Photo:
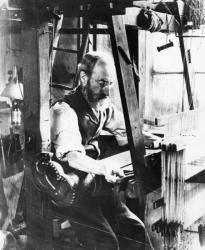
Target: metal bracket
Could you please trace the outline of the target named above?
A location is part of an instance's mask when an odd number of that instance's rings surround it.
[[[157,208],[162,206],[165,205],[164,200],[164,198],[161,198],[159,199],[154,202],[153,203],[153,209],[157,209]]]

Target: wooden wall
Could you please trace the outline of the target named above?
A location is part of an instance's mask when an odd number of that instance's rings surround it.
[[[168,114],[177,113],[189,109],[188,105],[186,89],[183,74],[183,69],[178,38],[173,34],[153,33],[155,34],[147,33],[146,56],[147,60],[146,61],[147,74],[146,83],[146,91],[145,114],[145,118],[152,120],[156,117],[162,116]],[[192,61],[189,65],[191,85],[194,103],[195,108],[201,107],[199,108],[205,107],[205,102],[203,95],[205,89],[204,85],[205,77],[205,60],[203,56],[205,48],[204,38],[184,38],[186,51],[190,48]],[[157,47],[165,44],[169,42],[170,39],[174,44],[174,46],[160,52],[157,51]],[[198,36],[203,34],[203,30],[199,30],[195,31],[192,31],[184,35],[196,35]]]

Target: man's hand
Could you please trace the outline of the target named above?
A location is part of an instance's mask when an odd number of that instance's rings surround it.
[[[123,170],[116,164],[112,163],[107,163],[102,160],[96,160],[82,153],[74,151],[75,152],[68,152],[67,157],[68,163],[71,168],[77,169],[84,172],[94,174],[101,175],[105,176],[106,181],[111,183],[115,183],[125,177]]]
[[[106,181],[111,183],[115,183],[121,179],[121,178],[125,177],[123,170],[119,167],[105,166],[104,176],[105,176]]]

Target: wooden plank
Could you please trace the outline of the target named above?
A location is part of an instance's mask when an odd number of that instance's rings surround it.
[[[78,55],[78,62],[80,62],[85,54],[87,50],[89,42],[89,34],[90,26],[90,22],[88,18],[87,18],[83,20],[83,29],[82,40],[80,49]]]
[[[59,46],[58,45],[58,44],[60,36],[60,30],[62,26],[63,20],[63,14],[61,14],[60,16],[59,14],[59,19],[57,20],[55,20],[55,29],[53,33],[54,33],[54,35],[52,43],[53,48],[51,48],[51,67],[53,67],[55,58],[56,52],[54,48]]]
[[[39,122],[40,140],[40,148],[37,150],[46,151],[50,151],[50,128],[50,118],[49,101],[50,97],[49,93],[50,91],[49,87],[50,75],[49,52],[49,34],[48,23],[44,23],[39,29],[38,27],[37,36],[38,50],[37,48],[38,56],[38,64],[39,90],[39,94],[40,98],[39,102],[40,106],[39,105],[40,111],[39,109],[40,118]]]
[[[25,16],[22,25],[22,30],[24,54],[24,94],[25,110],[24,114],[25,134],[25,179],[26,201],[26,215],[28,228],[27,232],[28,236],[28,240],[31,245],[40,249],[51,250],[52,249],[52,228],[49,221],[45,219],[49,216],[49,209],[43,204],[45,202],[32,185],[32,176],[28,176],[29,171],[34,165],[38,158],[39,153],[43,151],[49,151],[50,144],[49,93],[49,79],[50,75],[49,60],[49,35],[48,24],[44,23],[40,25],[38,23],[38,16],[36,16],[32,23]],[[43,239],[40,240],[36,235],[41,235]]]
[[[63,28],[59,30],[60,34],[83,34],[85,30],[82,28]],[[106,34],[110,31],[108,29],[104,28],[92,28],[90,29],[89,30],[89,34],[103,34],[108,35]]]
[[[144,31],[139,30],[138,33],[138,66],[140,79],[139,86],[139,101],[140,113],[140,117],[144,117],[145,104],[146,96],[145,97],[146,93],[146,56],[146,32]]]
[[[102,161],[106,164],[104,165],[108,165],[124,167],[131,164],[130,169],[132,169],[132,164],[131,166],[132,163],[130,153],[130,151],[126,151],[122,153],[121,153],[105,158],[100,161]]]
[[[7,227],[8,223],[7,222],[9,217],[8,214],[8,208],[5,195],[4,191],[3,182],[3,175],[2,168],[2,164],[0,161],[0,216],[1,214],[0,219],[0,229],[2,229],[3,227],[4,230],[8,228]]]
[[[145,197],[144,190],[144,171],[145,167],[144,156],[145,155],[144,142],[142,134],[142,130],[140,122],[139,109],[137,95],[135,87],[134,78],[132,70],[132,65],[128,63],[130,57],[126,35],[126,32],[124,23],[123,16],[113,16],[110,21],[111,37],[112,50],[114,55],[115,64],[116,68],[118,81],[122,104],[126,127],[128,136],[128,140],[130,148],[131,156],[133,164],[133,168],[135,175],[138,194],[136,195],[139,197],[140,211],[141,217],[144,217],[144,201]],[[125,60],[127,56],[128,60]]]
[[[181,55],[184,71],[184,78],[185,80],[187,93],[189,106],[190,110],[192,110],[194,109],[194,105],[193,101],[191,84],[190,79],[190,75],[187,61],[185,49],[183,34],[183,17],[184,3],[180,0],[177,1],[178,13],[178,19],[179,25],[178,30],[179,40]]]
[[[5,149],[3,139],[1,132],[1,129],[0,132],[0,161],[1,159],[0,166],[0,178],[4,178],[2,177],[5,176],[6,170],[7,169],[5,155]]]
[[[26,151],[32,153],[39,153],[42,151],[48,151],[50,143],[50,132],[48,128],[50,127],[49,110],[49,77],[50,73],[49,64],[49,40],[48,25],[44,24],[38,29],[26,27],[23,28],[24,46],[24,90],[25,94],[24,98],[25,106],[25,111],[24,115],[25,119],[26,143],[29,141],[29,150],[27,146]],[[34,140],[30,140],[29,135]]]
[[[69,53],[78,53],[78,51],[77,50],[67,49],[54,47],[53,48],[54,51],[59,51]]]

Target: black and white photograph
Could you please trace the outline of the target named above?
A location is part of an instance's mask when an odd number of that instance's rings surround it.
[[[205,0],[0,0],[0,250],[205,250],[205,34]]]

